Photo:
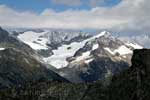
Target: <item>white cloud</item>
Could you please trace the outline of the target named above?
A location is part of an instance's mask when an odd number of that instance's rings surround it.
[[[150,7],[150,1],[148,0],[123,0],[122,2],[117,5],[113,7],[99,7],[93,8],[90,10],[68,10],[61,12],[56,12],[51,9],[47,9],[42,12],[41,14],[37,14],[32,12],[21,12],[13,10],[3,5],[0,6],[0,24],[4,26],[21,27],[38,27],[55,28],[74,29],[84,29],[88,28],[93,29],[109,29],[117,31],[137,31],[146,32],[150,31],[150,15],[149,11]]]

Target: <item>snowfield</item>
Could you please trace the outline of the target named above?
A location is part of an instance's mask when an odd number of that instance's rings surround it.
[[[85,45],[81,42],[74,42],[69,45],[63,45],[56,50],[53,50],[53,53],[55,53],[51,56],[47,58],[44,58],[44,61],[56,67],[57,68],[62,68],[67,66],[68,62],[66,60],[67,58],[73,56],[78,49],[84,46]],[[68,49],[69,48],[71,49]]]
[[[31,31],[26,31],[28,32],[24,32],[24,33],[19,35],[18,38],[23,41],[23,42],[27,44],[32,48],[36,50],[44,49],[48,49],[47,45],[46,44],[48,41],[48,39],[43,37],[47,32],[43,32],[39,33]]]

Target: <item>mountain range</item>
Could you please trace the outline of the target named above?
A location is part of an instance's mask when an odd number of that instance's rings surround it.
[[[116,74],[128,68],[131,64],[131,59],[133,52],[134,49],[140,49],[144,48],[136,43],[134,43],[121,41],[121,40],[113,36],[110,32],[104,31],[101,32],[95,35],[91,35],[87,33],[81,32],[67,32],[59,30],[55,31],[44,29],[39,29],[35,30],[27,30],[12,32],[11,36],[15,37],[18,40],[22,42],[32,48],[33,51],[37,53],[40,62],[41,62],[47,65],[47,68],[52,70],[57,73],[61,76],[66,78],[67,79],[71,82],[77,83],[88,82],[92,82],[105,79],[107,76]]]
[[[149,96],[148,94],[150,89],[148,84],[149,78],[149,58],[150,53],[148,49],[145,49],[141,46],[136,43],[130,42],[125,42],[120,39],[115,37],[109,32],[103,31],[98,34],[94,35],[90,35],[86,33],[82,32],[66,32],[62,31],[40,30],[42,29],[33,30],[13,31],[9,32],[1,28],[0,29],[0,99],[5,100],[3,99],[14,100],[18,99],[25,100],[67,100],[105,100],[148,100]]]

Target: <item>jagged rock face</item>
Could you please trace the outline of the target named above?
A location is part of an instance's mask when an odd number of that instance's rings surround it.
[[[89,35],[81,32],[68,32],[70,33],[64,32],[55,31],[53,32],[48,32],[45,36],[49,38],[48,44],[54,46],[52,47],[57,47],[62,45],[63,44],[69,44],[73,42],[78,42],[88,38],[89,37],[91,37]]]

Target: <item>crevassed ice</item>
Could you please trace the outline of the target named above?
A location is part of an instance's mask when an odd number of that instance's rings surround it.
[[[94,50],[98,49],[99,45],[100,44],[94,44],[92,48],[92,50]]]

